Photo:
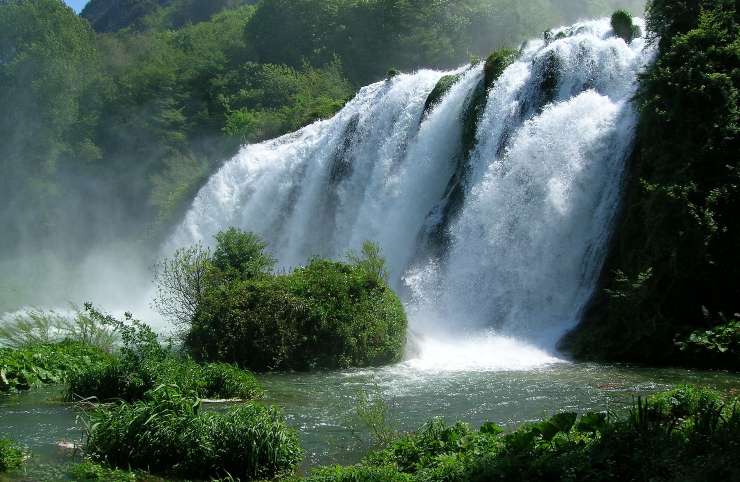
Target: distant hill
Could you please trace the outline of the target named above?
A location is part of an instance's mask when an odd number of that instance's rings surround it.
[[[225,9],[247,4],[254,4],[258,0],[98,0],[91,0],[81,13],[82,17],[86,18],[97,32],[113,32],[128,28],[135,30],[153,30],[167,28],[178,28],[189,23],[196,23],[210,19],[212,15]]]

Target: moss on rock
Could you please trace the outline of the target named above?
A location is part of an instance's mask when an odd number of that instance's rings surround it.
[[[518,53],[516,50],[510,49],[502,49],[494,52],[486,59],[484,66],[484,80],[486,89],[490,89],[507,67],[516,60]]]
[[[423,115],[426,116],[433,107],[436,106],[449,91],[461,78],[462,74],[452,74],[441,77],[427,98],[424,106]]]

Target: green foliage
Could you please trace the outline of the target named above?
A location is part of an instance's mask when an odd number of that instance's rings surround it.
[[[92,138],[96,117],[95,112],[81,113],[85,106],[97,104],[89,89],[95,84],[98,61],[94,35],[88,24],[58,0],[11,0],[0,3],[0,106],[0,129],[4,139],[0,146],[0,168],[3,172],[0,182],[1,201],[0,206],[0,223],[3,227],[3,235],[0,239],[0,252],[13,254],[21,244],[35,242],[34,238],[25,236],[23,226],[35,226],[35,236],[59,236],[57,229],[66,230],[61,214],[67,206],[57,178],[74,174],[79,169],[97,160],[98,152]],[[19,218],[24,222],[20,226],[15,222]]]
[[[488,54],[492,46],[517,45],[537,32],[554,25],[564,24],[586,16],[606,15],[617,5],[624,6],[627,2],[607,2],[536,0],[524,2],[517,0],[466,0],[429,2],[424,0],[266,0],[259,3],[253,18],[246,27],[246,39],[253,46],[256,58],[259,62],[284,64],[297,67],[306,61],[315,66],[323,66],[338,56],[349,79],[358,85],[382,79],[391,68],[407,71],[423,66],[447,68],[462,64],[473,55],[480,57]]]
[[[292,472],[302,456],[296,433],[288,427],[278,410],[253,404],[241,405],[224,412],[203,412],[199,403],[181,395],[178,390],[168,387],[161,387],[149,393],[146,400],[101,408],[91,413],[85,450],[94,460],[103,461],[114,466],[146,469],[153,472],[199,478],[232,477],[244,480],[269,479]]]
[[[409,482],[413,481],[413,477],[408,474],[401,473],[391,467],[378,467],[359,465],[358,466],[346,467],[339,466],[325,467],[313,471],[310,476],[305,479],[309,482]]]
[[[165,257],[155,265],[154,274],[154,283],[156,287],[156,295],[153,301],[154,308],[163,316],[178,325],[183,325],[188,323],[192,320],[203,297],[211,276],[212,267],[211,258],[211,251],[200,244],[191,247],[178,249],[169,257]]]
[[[606,267],[603,292],[586,315],[584,323],[564,341],[564,346],[579,357],[616,359],[641,362],[704,365],[695,349],[710,347],[713,336],[698,335],[723,324],[725,315],[738,312],[740,265],[740,217],[740,165],[738,160],[740,77],[740,43],[736,2],[724,0],[653,1],[649,4],[647,21],[651,37],[659,36],[659,58],[642,77],[636,101],[641,113],[637,147],[632,159],[624,212]],[[717,367],[735,368],[737,357],[706,356]],[[732,331],[721,330],[723,338],[732,337]],[[687,333],[696,333],[694,341],[686,340]]]
[[[107,325],[115,325],[121,336],[123,344],[119,351],[108,362],[76,372],[69,377],[68,399],[124,400],[131,401],[143,399],[147,393],[163,385],[177,386],[182,393],[199,398],[238,399],[252,399],[260,397],[262,392],[254,376],[250,373],[230,365],[221,363],[200,365],[192,360],[181,356],[161,346],[151,328],[127,314],[126,320],[118,320],[97,311],[92,306],[86,305],[89,315]]]
[[[451,75],[446,75],[441,77],[427,98],[424,108],[424,114],[428,113],[434,106],[436,106],[455,84],[460,80],[462,74],[455,74]]]
[[[85,461],[75,465],[69,470],[69,475],[72,480],[76,482],[100,481],[115,482],[136,482],[138,479],[135,473],[130,471],[112,468],[89,461]]]
[[[320,119],[328,118],[338,111],[352,95],[353,89],[345,79],[340,63],[334,61],[320,68],[314,68],[303,63],[297,67],[269,64],[246,63],[224,75],[219,91],[220,100],[226,112],[225,132],[243,142],[252,142],[274,137],[297,129]]]
[[[197,359],[231,362],[253,370],[301,370],[358,366],[376,366],[399,360],[405,344],[407,320],[401,302],[388,286],[384,264],[377,246],[367,243],[360,257],[351,256],[350,264],[314,258],[307,266],[289,273],[255,278],[226,276],[216,278],[222,281],[209,288],[186,336],[186,345]],[[249,270],[236,269],[242,264],[238,261],[222,263],[223,272],[250,275]]]
[[[59,343],[49,344],[25,345],[18,348],[0,348],[0,392],[5,392],[13,390],[27,390],[34,386],[42,384],[56,384],[61,383],[78,374],[103,367],[111,361],[111,355],[95,347],[84,343],[72,341],[64,341]]]
[[[626,42],[629,43],[636,37],[640,35],[639,27],[633,24],[633,22],[631,14],[625,10],[618,10],[611,15],[611,25],[615,35],[621,38]]]
[[[276,260],[264,251],[267,245],[258,235],[242,231],[233,227],[215,234],[216,244],[212,257],[212,265],[223,276],[230,280],[248,280],[255,279],[270,273],[275,266]]]
[[[111,32],[123,29],[140,30],[179,28],[187,24],[207,21],[222,10],[238,7],[244,4],[254,4],[256,0],[210,0],[206,3],[195,0],[127,0],[122,2],[114,0],[91,0],[85,7],[81,14],[99,32]]]
[[[199,243],[191,247],[178,249],[170,256],[160,260],[155,267],[155,283],[157,291],[154,301],[154,306],[161,314],[177,324],[184,325],[191,323],[209,288],[239,280],[250,280],[267,276],[274,268],[276,261],[266,250],[266,244],[259,236],[234,228],[219,232],[215,237],[216,245],[213,252]]]
[[[240,0],[199,1],[189,0],[128,0],[124,2],[95,1],[88,5],[85,15],[102,31],[119,29],[118,20],[134,28],[114,34],[94,34],[87,22],[57,0],[0,1],[0,103],[9,108],[0,110],[0,131],[9,133],[0,147],[0,164],[5,174],[0,181],[0,223],[5,227],[0,246],[3,258],[50,248],[58,259],[73,265],[94,245],[123,240],[156,244],[168,231],[213,169],[236,152],[239,143],[259,141],[293,131],[320,118],[331,117],[354,92],[338,62],[318,67],[256,64],[242,33],[255,8]]]
[[[508,66],[516,60],[518,53],[516,50],[508,49],[502,49],[494,52],[486,59],[484,66],[484,80],[486,88],[490,89]]]
[[[0,439],[0,473],[8,471],[19,467],[23,464],[24,458],[23,451],[13,441],[5,439]]]
[[[740,446],[740,412],[736,401],[724,401],[715,391],[682,386],[668,392],[637,401],[625,415],[608,417],[603,413],[588,413],[579,417],[574,413],[561,413],[541,422],[522,426],[513,432],[505,433],[493,424],[484,424],[478,432],[461,423],[450,426],[439,420],[430,421],[418,432],[401,437],[386,449],[369,454],[360,465],[352,467],[332,467],[315,470],[307,480],[320,482],[393,480],[404,481],[459,481],[522,480],[543,481],[604,480],[734,480],[739,474],[733,461]]]
[[[710,367],[723,366],[736,370],[740,369],[740,321],[735,319],[718,324],[708,330],[699,330],[691,332],[687,337],[683,337],[676,340],[676,344],[687,357],[691,357],[694,365]]]

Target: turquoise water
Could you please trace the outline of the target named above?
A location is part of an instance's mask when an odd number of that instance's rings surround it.
[[[302,469],[306,470],[313,466],[336,463],[345,464],[357,462],[370,446],[368,432],[356,415],[357,399],[364,393],[372,399],[382,399],[389,408],[391,426],[400,431],[414,430],[431,417],[442,417],[449,421],[464,420],[476,426],[489,420],[513,428],[523,423],[540,419],[562,410],[582,412],[624,409],[637,396],[664,390],[681,383],[691,383],[729,392],[740,392],[740,376],[736,374],[675,369],[655,369],[593,364],[558,363],[542,368],[523,371],[478,371],[436,372],[416,370],[404,364],[380,369],[303,374],[277,374],[260,376],[267,393],[264,402],[281,406],[290,424],[299,431],[306,456]],[[79,450],[59,447],[59,443],[80,444],[84,434],[84,415],[71,404],[63,402],[61,387],[45,387],[23,393],[0,396],[0,436],[14,439],[29,449],[33,455],[24,473],[17,473],[0,480],[59,480],[63,478],[64,466],[80,458]]]

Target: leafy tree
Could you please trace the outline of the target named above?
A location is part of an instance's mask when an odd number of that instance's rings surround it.
[[[3,235],[0,239],[0,249],[12,252],[21,242],[32,244],[37,236],[61,236],[66,217],[59,214],[70,205],[60,204],[64,197],[63,178],[87,172],[90,166],[100,159],[101,151],[92,138],[92,130],[97,120],[96,114],[85,109],[95,105],[97,97],[93,91],[98,60],[94,46],[94,35],[87,23],[79,18],[59,0],[10,0],[0,4],[0,106],[0,131],[4,134],[0,146],[0,223],[3,227]],[[26,226],[33,226],[33,233],[26,233]]]
[[[213,267],[219,271],[220,276],[235,280],[252,280],[270,273],[276,262],[274,258],[265,252],[267,244],[257,235],[237,229],[232,227],[215,235],[216,247],[213,253],[212,260]]]

